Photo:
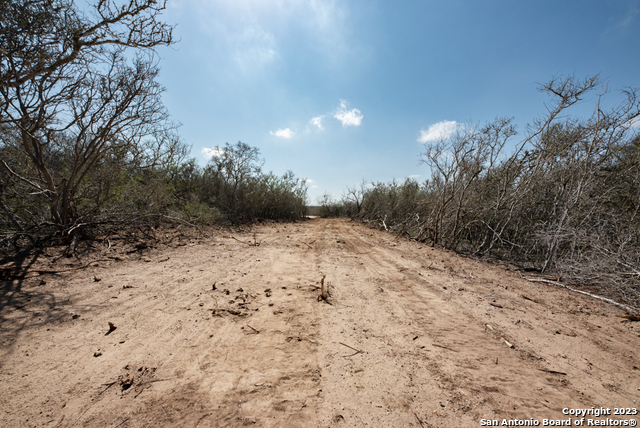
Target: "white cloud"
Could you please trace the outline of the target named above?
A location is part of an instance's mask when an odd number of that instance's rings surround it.
[[[202,154],[209,159],[215,157],[220,157],[224,154],[224,150],[217,146],[214,146],[214,147],[202,149]]]
[[[640,128],[640,116],[638,116],[628,122],[630,128]]]
[[[318,186],[317,185],[313,185],[309,188],[314,189],[318,188]]]
[[[443,140],[448,138],[457,130],[460,125],[457,121],[445,121],[447,120],[430,125],[427,131],[423,129],[420,130],[420,137],[416,140],[421,143],[426,143],[432,141]]]
[[[616,20],[610,19],[611,26],[606,31],[624,31],[628,29],[633,27],[637,17],[640,13],[640,9],[636,5],[632,5],[629,9],[625,15],[621,18]]]
[[[412,179],[416,179],[422,176],[419,174],[414,174],[412,176],[411,174],[408,178]]]
[[[307,183],[314,183],[315,181],[315,180],[307,178],[308,179],[305,179]]]
[[[310,120],[310,123],[318,127],[319,130],[324,130],[324,128],[322,125],[322,120],[324,117],[324,115],[320,115],[316,117],[315,117]]]
[[[245,29],[243,33],[236,36],[233,56],[239,68],[246,73],[254,72],[261,69],[274,60],[276,54],[275,49],[276,42],[274,36],[260,28],[252,27]]]
[[[271,135],[284,138],[286,139],[290,139],[294,134],[295,133],[288,128],[285,129],[279,129],[275,132],[271,131],[270,132]]]
[[[356,109],[347,110],[348,101],[342,100],[338,109],[334,112],[333,117],[341,121],[343,127],[346,126],[360,126],[363,116],[360,110]]]
[[[180,22],[186,27],[185,35],[194,29],[200,32],[198,36],[207,49],[203,52],[214,69],[229,71],[260,76],[260,72],[279,59],[296,53],[289,49],[287,40],[291,37],[308,41],[307,46],[322,59],[322,64],[343,71],[344,63],[348,58],[352,61],[366,57],[362,43],[354,35],[353,27],[349,21],[351,15],[346,4],[337,0],[218,0],[211,1],[190,0],[168,1],[167,10],[169,22]]]

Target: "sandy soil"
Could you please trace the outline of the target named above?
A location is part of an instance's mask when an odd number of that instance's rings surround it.
[[[562,408],[637,408],[640,395],[639,323],[626,320],[617,308],[554,286],[526,281],[517,269],[507,269],[404,240],[347,220],[316,219],[294,224],[260,225],[245,233],[218,231],[198,239],[171,239],[167,244],[147,245],[121,239],[95,243],[96,249],[79,259],[39,256],[27,278],[2,282],[0,317],[0,427],[206,427],[231,426],[292,427],[439,427],[480,426],[482,419],[568,419]],[[330,295],[328,302],[317,300],[321,277],[326,274]],[[33,271],[73,269],[55,274]]]

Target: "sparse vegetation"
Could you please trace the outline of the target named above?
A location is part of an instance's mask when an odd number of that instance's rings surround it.
[[[213,148],[211,161],[204,168],[188,157],[189,150],[160,100],[163,89],[156,80],[159,69],[154,48],[173,44],[172,27],[158,20],[166,4],[148,0],[124,2],[99,1],[84,11],[68,0],[40,1],[18,0],[1,4],[0,28],[0,249],[10,254],[52,240],[69,244],[68,255],[75,251],[77,239],[109,228],[159,224],[162,220],[200,226],[217,222],[238,223],[263,219],[296,220],[306,216],[307,186],[290,171],[281,176],[261,171],[264,164],[258,149],[241,142]],[[503,259],[542,273],[552,272],[570,282],[601,287],[631,306],[640,307],[640,138],[637,125],[640,112],[637,89],[624,89],[625,101],[610,108],[598,75],[580,80],[574,77],[555,78],[539,88],[553,98],[545,115],[533,122],[520,142],[511,118],[498,118],[484,125],[464,124],[452,135],[426,144],[420,160],[432,171],[429,180],[366,184],[348,188],[340,201],[324,194],[316,211],[323,217],[352,217],[415,240],[479,256]],[[590,97],[594,101],[592,114],[586,118],[575,116],[571,108]],[[516,147],[509,155],[506,147]]]
[[[137,316],[135,315],[131,316],[131,318],[134,323],[134,327],[137,331],[137,325],[139,318],[141,314],[141,310],[137,315]]]
[[[0,249],[12,253],[21,249],[37,247],[46,241],[67,242],[72,254],[78,238],[112,228],[153,225],[166,221],[198,225],[227,221],[234,223],[259,219],[295,220],[305,217],[306,185],[289,171],[282,176],[262,173],[258,149],[240,142],[220,148],[207,168],[200,168],[194,159],[188,159],[189,148],[178,136],[177,129],[161,101],[162,88],[156,80],[159,68],[154,48],[173,44],[172,27],[158,20],[166,4],[149,0],[124,2],[100,1],[83,10],[70,0],[38,1],[17,0],[0,5],[0,180]]]
[[[463,125],[452,136],[426,144],[420,160],[431,169],[431,177],[422,183],[410,179],[403,182],[377,183],[368,188],[363,186],[363,199],[361,204],[351,188],[340,202],[323,200],[323,216],[351,216],[411,239],[474,255],[502,259],[542,273],[552,272],[568,283],[595,286],[631,306],[640,307],[640,149],[640,136],[636,125],[640,114],[637,90],[624,89],[625,100],[617,106],[605,108],[606,91],[593,94],[603,84],[596,75],[581,81],[573,77],[554,79],[539,88],[553,97],[547,115],[534,121],[523,140],[516,144],[514,152],[507,156],[505,149],[518,136],[510,118],[499,118],[483,126]],[[570,108],[589,96],[595,99],[593,114],[586,119],[574,116]]]

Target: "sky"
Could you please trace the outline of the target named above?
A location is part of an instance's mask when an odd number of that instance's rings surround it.
[[[182,124],[178,132],[191,149],[191,154],[203,167],[216,152],[212,148],[241,141],[258,149],[265,160],[263,169],[280,175],[289,170],[308,181],[310,205],[325,193],[339,199],[348,187],[364,182],[384,182],[414,178],[420,181],[429,178],[429,168],[418,161],[425,144],[465,123],[483,124],[498,117],[512,117],[520,133],[514,143],[524,138],[527,124],[544,114],[550,98],[538,90],[539,85],[555,77],[574,75],[581,78],[599,73],[609,88],[608,100],[615,103],[624,87],[640,87],[640,0],[576,0],[554,1],[471,0],[423,1],[396,0],[170,0],[161,19],[175,26],[176,45],[158,50],[161,72],[159,79],[166,89],[162,100],[174,119]],[[596,94],[584,102],[582,114],[590,114]]]

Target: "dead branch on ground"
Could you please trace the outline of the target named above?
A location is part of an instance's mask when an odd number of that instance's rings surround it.
[[[531,278],[523,277],[527,280],[533,282],[541,282],[550,284],[562,287],[574,292],[588,296],[601,301],[618,307],[622,309],[628,313],[632,315],[636,315],[640,314],[640,309],[625,305],[614,301],[610,299],[599,296],[579,290],[573,288],[556,281],[549,280],[540,278]]]
[[[254,243],[246,242],[240,240],[231,235],[230,237],[235,240],[246,245],[251,246],[255,246],[255,247],[259,246],[261,242],[257,242],[256,237],[254,232]]]
[[[364,353],[364,352],[355,348],[345,344],[341,342],[338,342],[338,343],[355,351],[356,351],[356,354],[360,353]]]

